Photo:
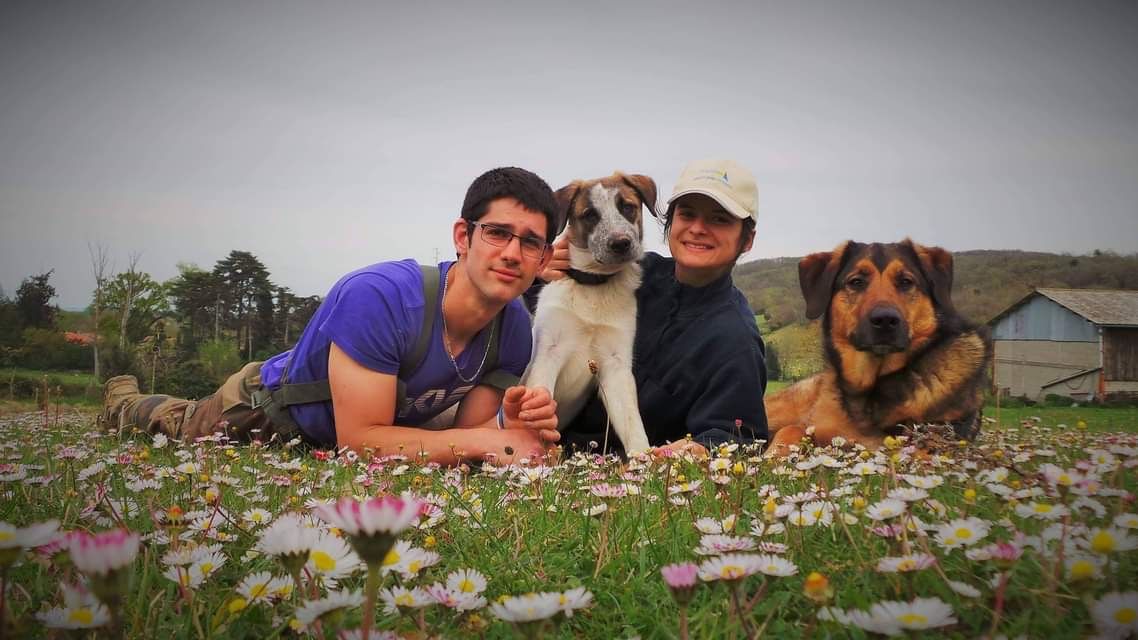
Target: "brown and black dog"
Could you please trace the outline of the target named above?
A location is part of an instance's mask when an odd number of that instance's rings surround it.
[[[960,318],[952,305],[953,260],[950,253],[938,247],[926,247],[907,240],[893,244],[846,242],[832,251],[808,255],[799,262],[799,278],[809,320],[822,317],[825,368],[823,372],[767,397],[765,403],[771,439],[769,453],[782,456],[813,427],[813,441],[827,445],[835,436],[876,449],[887,435],[901,433],[906,425],[951,423],[957,437],[972,438],[979,432],[982,395],[993,351],[987,330]]]

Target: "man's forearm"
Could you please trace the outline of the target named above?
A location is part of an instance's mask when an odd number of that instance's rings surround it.
[[[472,460],[485,460],[491,453],[500,460],[525,457],[529,452],[507,452],[506,447],[500,445],[502,432],[495,427],[491,428],[480,426],[434,430],[412,427],[388,425],[370,425],[344,434],[338,433],[338,446],[347,446],[362,455],[368,451],[377,456],[400,454],[413,458],[421,456],[427,461],[449,466]]]

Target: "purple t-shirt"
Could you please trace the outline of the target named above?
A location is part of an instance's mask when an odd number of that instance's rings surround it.
[[[401,361],[411,355],[422,325],[424,309],[423,284],[420,266],[412,259],[371,265],[346,275],[336,283],[308,323],[294,349],[273,356],[261,366],[262,384],[271,389],[279,388],[286,361],[291,384],[328,379],[328,358],[332,341],[358,364],[375,371],[398,376]],[[419,426],[461,400],[489,371],[485,366],[474,382],[466,383],[459,378],[443,346],[441,318],[436,315],[427,352],[418,369],[404,382],[406,391],[405,403],[397,409],[396,425]],[[516,299],[507,305],[501,328],[498,368],[520,377],[529,361],[532,344],[530,318],[522,303]],[[328,446],[336,442],[332,401],[289,406],[291,415],[306,436],[314,442]],[[470,341],[456,361],[464,376],[470,379],[478,369],[487,348],[490,330],[489,324]],[[440,263],[440,287],[435,309],[441,308],[442,282],[453,262]]]

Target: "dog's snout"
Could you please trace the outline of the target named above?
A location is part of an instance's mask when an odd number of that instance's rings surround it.
[[[632,246],[632,240],[628,237],[617,237],[610,240],[609,245],[609,249],[614,253],[620,255],[627,254],[630,250]]]
[[[899,312],[896,308],[883,306],[874,308],[869,314],[869,322],[874,329],[884,331],[892,331],[897,329],[901,324],[903,319]]]

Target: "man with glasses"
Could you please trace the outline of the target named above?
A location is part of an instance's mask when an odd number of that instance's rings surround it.
[[[547,389],[516,386],[531,356],[530,317],[518,299],[552,258],[550,244],[562,226],[551,189],[541,178],[520,168],[493,169],[472,182],[451,233],[458,260],[424,267],[411,260],[380,263],[349,273],[334,285],[293,348],[262,362],[249,363],[214,394],[196,402],[167,396],[140,396],[133,376],[122,376],[108,380],[102,419],[111,427],[128,425],[188,440],[220,432],[236,440],[298,440],[317,447],[337,446],[378,455],[401,454],[444,464],[491,458],[507,461],[539,454],[559,439],[554,402]],[[452,422],[440,425],[431,422],[457,404]]]

